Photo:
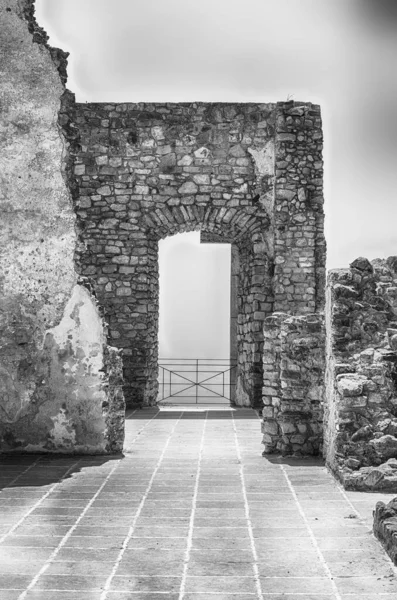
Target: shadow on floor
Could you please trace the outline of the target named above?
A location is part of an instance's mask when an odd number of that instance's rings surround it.
[[[264,459],[273,464],[284,465],[294,467],[315,467],[324,466],[325,464],[323,457],[319,456],[304,456],[300,457],[296,456],[292,456],[270,455],[267,454],[262,456]]]
[[[118,460],[124,456],[120,455],[104,456],[58,455],[16,454],[2,454],[0,457],[0,490],[7,488],[18,488],[48,486],[57,483],[62,479],[67,479],[71,478],[76,474],[89,467],[96,467],[101,466],[111,461]]]

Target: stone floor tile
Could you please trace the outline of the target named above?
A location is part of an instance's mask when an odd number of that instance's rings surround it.
[[[252,562],[243,562],[239,563],[235,562],[228,562],[227,557],[223,556],[223,561],[203,561],[196,559],[190,559],[188,567],[188,575],[195,576],[223,576],[227,577],[231,576],[236,577],[250,577],[254,576],[254,571]]]
[[[159,577],[182,577],[183,571],[183,559],[173,560],[165,560],[157,562],[153,562],[151,561],[147,563],[140,562],[138,563],[123,559],[117,570],[117,575],[127,577],[131,576],[138,577],[143,576],[148,577],[152,576]]]
[[[100,600],[101,592],[100,590],[94,591],[86,591],[88,590],[80,591],[62,591],[58,590],[55,592],[52,590],[43,590],[33,590],[28,592],[26,596],[26,600]],[[3,600],[7,600],[6,598]]]
[[[231,525],[238,527],[246,527],[246,517],[236,518],[204,518],[196,517],[194,521],[195,527],[202,528],[206,528],[227,527]]]
[[[117,548],[117,549],[121,548],[125,535],[109,536],[92,536],[76,535],[72,534],[66,541],[64,545],[65,548],[97,548],[95,549]]]
[[[58,574],[53,574],[45,572],[38,580],[33,589],[35,590],[65,590],[85,592],[86,590],[90,591],[101,590],[106,582],[107,575],[106,573],[86,576],[80,575],[66,574],[62,575]]]
[[[1,598],[1,600],[18,600],[19,597],[21,593],[21,590],[0,590]]]
[[[395,597],[397,597],[397,576],[392,577],[362,576],[357,577],[339,577],[334,579],[336,585],[338,590],[341,594],[354,594],[358,595],[363,593],[370,594],[370,593],[377,594],[387,593],[390,594],[394,593]]]
[[[256,593],[256,584],[253,576],[240,577],[232,576],[192,576],[188,575],[186,579],[186,585],[185,589],[187,594],[192,593]]]
[[[107,600],[179,600],[179,593],[169,593],[143,592],[133,592],[132,596],[130,592],[114,592],[110,591],[107,596]],[[186,600],[186,597],[183,599]],[[200,600],[204,600],[203,598]]]
[[[174,548],[179,549],[181,548],[186,549],[186,536],[178,537],[138,537],[132,536],[128,543],[127,549],[157,549],[159,548],[166,549]]]
[[[35,560],[29,561],[21,561],[15,560],[13,561],[2,561],[0,564],[0,571],[1,575],[7,575],[16,574],[29,575],[32,577],[41,569],[45,561],[39,561]]]
[[[234,552],[238,552],[241,550],[251,550],[251,541],[248,535],[244,538],[237,538],[211,537],[203,538],[193,537],[192,544],[193,548],[202,550],[209,549],[221,549],[227,551]]]
[[[50,563],[45,573],[46,576],[56,576],[60,575],[65,576],[82,576],[102,579],[109,576],[113,567],[113,563],[108,561],[58,561]]]
[[[286,594],[282,593],[275,593],[262,593],[263,600],[337,600],[337,597],[335,595],[331,594],[316,592],[312,594],[306,592],[302,594],[303,593],[290,593]]]
[[[166,538],[174,537],[177,538],[183,538],[187,536],[188,530],[188,525],[168,526],[170,525],[162,526],[160,522],[158,525],[146,526],[139,526],[135,527],[134,532],[134,537],[137,538],[153,537]]]
[[[281,577],[265,577],[261,576],[260,579],[261,587],[263,592],[268,594],[272,593],[287,594],[324,594],[333,594],[333,589],[331,580],[325,577]]]
[[[361,549],[363,548],[367,550],[365,551],[379,553],[381,548],[379,543],[370,532],[366,532],[365,534],[359,537],[335,537],[317,538],[316,541],[321,551],[326,550],[334,550]]]
[[[6,574],[0,573],[0,598],[1,596],[2,590],[12,590],[17,589],[21,590],[25,589],[30,582],[32,578],[30,574],[24,574],[16,573]]]
[[[283,539],[287,537],[298,538],[307,534],[307,530],[305,526],[294,527],[253,527],[253,534],[254,538],[270,539],[271,538],[281,538]]]
[[[356,594],[343,594],[345,593],[340,594],[341,600],[395,600],[397,594],[393,593],[382,593],[360,594],[362,593]]]
[[[138,592],[164,592],[162,593],[178,592],[181,584],[181,577],[167,576],[119,576],[117,575],[112,579],[111,590],[131,592],[137,591]]]
[[[388,577],[393,578],[395,575],[394,570],[390,563],[377,561],[377,562],[363,559],[358,562],[335,562],[329,565],[330,572],[334,578],[341,577],[358,577],[375,576],[378,578],[383,578]]]
[[[12,534],[5,539],[0,545],[0,548],[7,547],[17,547],[21,546],[22,547],[53,548],[57,547],[62,538],[61,536],[52,536],[50,537],[45,535],[39,536],[41,535],[32,536],[16,535]]]
[[[213,594],[205,592],[206,593],[188,593],[184,595],[183,600],[257,600],[257,593],[238,593],[234,594],[222,593]]]
[[[108,600],[178,598],[181,584],[185,586],[184,600],[244,600],[257,598],[253,559],[256,555],[264,600],[337,600],[322,560],[326,561],[338,585],[343,600],[395,599],[395,569],[370,531],[375,495],[344,493],[319,461],[262,457],[256,438],[260,421],[252,411],[236,411],[233,423],[227,410],[205,413],[189,412],[188,418],[178,421],[180,410],[150,421],[157,411],[143,410],[131,415],[126,428],[127,452],[105,485],[100,489],[114,465],[112,460],[95,457],[74,458],[48,457],[35,458],[15,457],[0,474],[0,485],[14,484],[0,491],[0,526],[10,527],[34,507],[15,531],[0,543],[0,564],[3,557],[3,577],[10,575],[27,585],[60,543],[61,547],[34,589],[26,595],[29,600],[77,600],[100,600],[101,590],[117,559],[118,569],[112,580]],[[15,600],[20,591],[11,588],[0,593],[1,600]],[[175,425],[175,430],[163,455],[163,447]],[[204,424],[205,432],[203,453],[199,452]],[[73,476],[60,481],[69,468]],[[196,473],[200,464],[200,479],[196,488]],[[194,528],[190,528],[193,508]],[[83,512],[76,527],[70,530]]]
[[[323,566],[317,555],[314,560],[307,560],[305,556],[301,555],[298,560],[291,560],[290,557],[285,557],[284,560],[275,561],[273,557],[268,554],[266,557],[260,556],[258,563],[258,572],[261,577],[280,577],[284,578],[300,576],[301,577],[323,577],[327,575]]]
[[[91,562],[110,563],[113,565],[119,555],[120,547],[104,548],[81,548],[69,547],[63,546],[57,554],[53,564],[60,562],[78,562],[87,563]]]
[[[75,528],[73,533],[75,536],[88,537],[104,537],[108,536],[112,538],[125,536],[128,533],[129,527],[128,523],[124,525],[116,526],[110,526],[104,525],[102,520],[102,525],[86,526],[80,524]]]

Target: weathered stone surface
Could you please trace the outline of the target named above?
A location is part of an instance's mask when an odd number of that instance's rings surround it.
[[[108,397],[106,380],[108,376],[104,352],[106,348],[106,330],[93,295],[79,283],[74,264],[76,243],[75,216],[67,183],[71,182],[72,173],[85,177],[85,164],[72,165],[65,140],[61,134],[57,121],[65,94],[66,54],[45,44],[48,36],[34,23],[33,2],[26,0],[0,1],[1,26],[0,33],[2,53],[0,91],[2,100],[0,154],[1,187],[0,192],[1,229],[0,238],[1,264],[0,337],[0,451],[17,451],[103,453],[121,449],[124,422],[122,397],[118,397],[117,415],[110,415],[114,408]],[[90,201],[86,195],[81,204],[82,209],[87,207]],[[109,417],[118,420],[117,427],[110,426]]]
[[[396,275],[389,265],[394,264],[392,260],[376,260],[371,262],[361,257],[352,263],[350,269],[333,271],[329,275],[327,295],[327,390],[325,406],[325,454],[328,465],[347,487],[355,489],[385,489],[397,491],[397,477],[390,470],[392,466],[388,459],[397,457],[397,423],[395,417],[397,405],[396,377],[397,357],[394,348],[394,334],[397,318],[397,301],[389,291],[396,282]]]
[[[4,170],[6,184],[13,188],[10,211],[5,204],[6,246],[4,307],[6,315],[5,336],[4,405],[9,416],[20,419],[19,406],[30,407],[30,416],[44,415],[48,422],[34,439],[46,450],[57,447],[64,451],[119,451],[122,435],[121,369],[116,351],[106,347],[107,336],[121,353],[128,405],[152,405],[157,398],[158,241],[167,235],[197,229],[222,241],[232,243],[239,262],[236,317],[237,403],[259,407],[264,399],[264,429],[271,452],[316,453],[320,446],[321,399],[324,346],[321,315],[324,302],[325,248],[323,225],[321,116],[319,106],[298,102],[233,104],[219,103],[138,103],[76,104],[72,93],[65,91],[65,54],[46,46],[46,36],[33,21],[31,0],[12,1],[5,31],[14,46],[22,35],[21,65],[7,66],[5,93],[6,125]],[[78,433],[88,418],[89,424],[84,448]],[[21,447],[31,443],[15,424]],[[85,416],[79,402],[80,391],[85,397]],[[55,399],[51,408],[46,404],[51,393]],[[14,444],[7,429],[5,444]],[[78,285],[78,275],[84,277],[84,288]],[[276,315],[273,323],[264,324],[271,314]],[[17,244],[9,241],[17,230]],[[22,16],[28,18],[29,35]]]
[[[264,321],[265,340],[263,358],[264,362],[263,413],[263,426],[265,453],[300,454],[319,454],[322,446],[322,406],[324,387],[324,349],[325,333],[321,314],[293,316],[282,313],[275,313]]]
[[[397,564],[397,498],[393,498],[387,505],[382,502],[377,502],[374,517],[373,530],[375,535],[380,541],[393,562],[395,564]]]
[[[315,312],[323,307],[325,245],[323,232],[321,140],[314,135],[322,129],[319,107],[305,103],[304,116],[287,114],[296,104],[152,103],[126,104],[71,104],[65,107],[63,118],[74,155],[75,168],[73,185],[81,244],[77,258],[81,273],[89,279],[109,321],[112,343],[122,350],[126,383],[125,391],[129,405],[154,403],[157,396],[157,352],[158,284],[157,244],[159,239],[182,231],[197,230],[234,245],[239,255],[237,334],[237,404],[260,406],[263,386],[263,322],[275,309],[297,314]],[[309,131],[305,120],[309,112],[313,120]],[[298,133],[304,133],[304,138],[297,140]],[[318,199],[310,203],[311,194]]]
[[[389,458],[397,458],[397,438],[391,435],[385,435],[375,439],[371,439],[370,443],[373,448],[376,454],[382,461]]]

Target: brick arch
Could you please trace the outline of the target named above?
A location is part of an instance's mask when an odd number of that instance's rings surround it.
[[[227,242],[239,244],[242,240],[250,238],[255,232],[264,234],[269,229],[270,221],[268,214],[263,207],[247,206],[243,207],[237,206],[224,207],[185,205],[181,204],[180,206],[164,206],[153,208],[142,215],[141,228],[146,231],[148,237],[159,239],[179,233],[195,230],[203,230],[221,237]]]

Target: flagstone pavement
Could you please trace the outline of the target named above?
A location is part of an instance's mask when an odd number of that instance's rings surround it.
[[[372,511],[378,499],[389,501],[393,495],[344,492],[327,471],[320,460],[262,457],[260,423],[255,412],[248,409],[200,409],[175,406],[140,410],[127,413],[125,454],[118,457],[0,456],[0,600],[11,600],[393,600],[397,598],[397,571],[372,534]]]

